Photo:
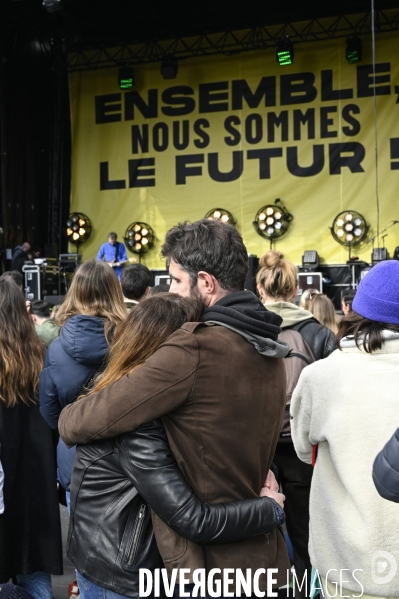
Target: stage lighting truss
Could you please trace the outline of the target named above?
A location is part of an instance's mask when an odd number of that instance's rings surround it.
[[[69,242],[79,245],[87,241],[91,234],[92,230],[92,226],[89,218],[85,214],[76,212],[69,215],[66,225],[65,231]]]
[[[134,222],[127,227],[124,238],[127,248],[132,252],[141,256],[153,249],[155,242],[155,235],[151,227],[147,223],[139,222]]]
[[[362,57],[362,44],[361,40],[357,37],[351,37],[346,39],[346,58],[349,64],[352,64],[361,61]]]
[[[178,62],[173,53],[169,52],[165,54],[161,64],[161,73],[164,79],[175,79],[177,75],[178,71]]]
[[[330,229],[333,237],[337,242],[346,247],[352,247],[358,245],[366,239],[369,228],[364,218],[360,213],[350,210],[346,210],[337,215],[334,219]]]
[[[236,222],[232,214],[228,211],[222,208],[216,208],[211,210],[206,214],[204,218],[221,222],[235,226]]]
[[[284,37],[278,42],[276,52],[276,59],[280,66],[292,65],[294,58],[294,45],[287,35],[286,37]]]
[[[293,217],[282,204],[281,200],[277,199],[274,204],[269,204],[263,207],[257,212],[253,224],[256,231],[259,235],[271,241],[279,239],[285,235],[289,227],[289,225]]]

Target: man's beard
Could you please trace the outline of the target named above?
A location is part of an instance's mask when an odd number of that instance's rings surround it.
[[[209,306],[210,299],[208,296],[207,300],[201,296],[198,287],[196,283],[194,285],[190,285],[190,293],[189,297],[192,299],[195,299],[200,301],[205,309]]]

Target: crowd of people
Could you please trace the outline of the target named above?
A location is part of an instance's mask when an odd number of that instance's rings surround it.
[[[12,582],[37,599],[52,599],[51,575],[62,574],[62,544],[58,501],[63,489],[70,518],[66,552],[75,567],[81,599],[119,599],[140,597],[140,571],[164,570],[174,587],[168,597],[197,596],[198,572],[216,572],[215,580],[223,580],[227,569],[237,596],[245,593],[238,572],[260,572],[248,594],[279,592],[281,596],[399,597],[399,543],[397,507],[399,500],[399,440],[396,391],[399,380],[399,261],[385,261],[372,268],[356,289],[342,297],[343,317],[338,317],[329,298],[311,288],[298,299],[298,268],[279,252],[271,250],[261,257],[256,280],[258,296],[245,289],[249,256],[238,231],[228,224],[206,220],[176,225],[167,234],[162,250],[171,278],[170,288],[151,286],[151,272],[142,264],[127,265],[118,273],[101,260],[84,262],[77,270],[62,304],[54,309],[41,300],[25,302],[19,273],[0,276],[0,585]],[[110,256],[120,250],[111,243]],[[294,551],[288,555],[287,540]]]

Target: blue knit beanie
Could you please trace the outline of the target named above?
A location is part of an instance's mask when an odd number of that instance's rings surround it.
[[[357,289],[352,305],[353,310],[360,315],[374,321],[392,324],[399,324],[399,261],[393,260],[387,260],[379,263],[371,269],[361,281]]]

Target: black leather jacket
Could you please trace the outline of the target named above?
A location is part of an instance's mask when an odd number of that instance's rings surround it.
[[[153,509],[170,527],[181,535],[199,544],[221,544],[269,533],[278,526],[274,501],[266,497],[210,505],[197,499],[178,468],[170,450],[162,423],[158,420],[142,426],[136,431],[119,437],[77,447],[71,483],[71,513],[67,547],[68,556],[81,574],[98,585],[130,597],[138,597],[139,568],[156,569],[164,566],[156,545],[149,508]]]
[[[316,361],[328,357],[337,347],[334,333],[328,328],[320,323],[314,318],[309,318],[309,319],[302,321],[297,324],[290,327],[289,328],[300,333],[307,343],[312,351]]]

